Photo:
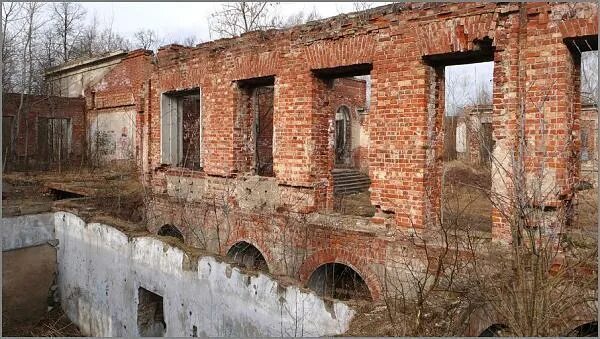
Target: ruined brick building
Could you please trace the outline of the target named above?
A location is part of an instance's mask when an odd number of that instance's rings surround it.
[[[22,166],[31,166],[46,167],[59,163],[69,163],[80,162],[85,152],[85,138],[86,128],[84,112],[85,102],[83,98],[72,98],[43,95],[22,95],[18,93],[2,93],[2,154],[10,168]]]
[[[135,134],[134,153],[143,180],[153,193],[148,212],[148,229],[154,233],[174,234],[189,245],[225,255],[241,256],[275,275],[296,276],[308,286],[315,275],[326,275],[337,263],[351,269],[365,284],[369,298],[381,299],[383,274],[388,259],[401,256],[411,233],[427,230],[439,205],[444,133],[444,66],[493,60],[493,102],[487,122],[493,142],[492,192],[509,190],[497,177],[506,175],[499,168],[510,168],[511,156],[517,152],[521,118],[528,122],[521,133],[532,151],[525,154],[526,172],[532,181],[543,167],[545,184],[558,188],[546,205],[557,206],[570,203],[580,175],[581,105],[579,97],[581,52],[597,49],[597,7],[590,3],[464,3],[456,4],[408,3],[384,6],[358,14],[344,15],[282,30],[248,33],[236,38],[212,41],[193,47],[166,45],[154,57],[149,51],[132,51],[103,76],[103,80],[84,90],[88,115],[100,115],[118,111],[129,112]],[[336,212],[336,185],[343,181],[343,171],[370,191],[371,217]],[[492,241],[511,242],[510,227],[496,208],[490,213]],[[366,83],[355,76],[370,76],[371,96],[364,95]]]

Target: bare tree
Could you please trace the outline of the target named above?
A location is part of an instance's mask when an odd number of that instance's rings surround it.
[[[353,7],[354,11],[364,11],[372,8],[375,7],[375,3],[373,2],[353,2]]]
[[[252,31],[276,28],[281,26],[281,20],[276,13],[279,3],[275,2],[248,2],[243,1],[239,2],[234,2],[224,3],[219,10],[212,13],[209,17],[209,34],[222,38],[239,36],[241,34]]]
[[[201,42],[200,39],[199,41],[195,35],[189,35],[183,39],[182,45],[189,47],[193,47],[197,44]]]
[[[281,27],[283,28],[287,27],[291,27],[313,21],[321,19],[321,17],[317,11],[315,7],[309,12],[300,11],[293,14],[288,17],[282,22]]]
[[[4,92],[10,92],[14,90],[14,84],[17,66],[15,58],[17,58],[17,40],[19,36],[19,30],[15,27],[23,19],[21,11],[22,7],[22,3],[14,2],[2,2],[2,35],[1,39],[2,59],[2,86]]]
[[[157,49],[160,42],[157,34],[154,30],[148,29],[143,29],[134,33],[134,47],[137,48],[149,49],[153,50]]]
[[[83,22],[86,12],[81,4],[72,2],[61,2],[52,4],[52,12],[51,16],[53,29],[59,38],[58,45],[59,52],[63,62],[67,62],[73,58],[71,54],[78,41],[81,36],[83,26]]]
[[[25,26],[21,27],[23,33],[20,42],[22,44],[21,57],[19,64],[21,70],[19,82],[19,89],[21,93],[19,104],[13,124],[12,138],[11,143],[11,153],[14,159],[16,159],[16,137],[18,134],[23,113],[26,103],[25,95],[32,92],[32,88],[34,77],[34,48],[33,50],[34,40],[38,32],[44,24],[40,18],[41,12],[45,3],[40,3],[30,2],[23,5],[24,20],[23,21]]]

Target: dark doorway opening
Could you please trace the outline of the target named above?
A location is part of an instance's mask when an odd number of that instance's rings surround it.
[[[244,241],[241,241],[232,246],[229,250],[227,256],[232,259],[237,263],[247,268],[251,269],[255,269],[267,272],[269,271],[268,266],[266,260],[260,251],[256,247],[251,244]]]
[[[593,321],[579,326],[572,330],[567,336],[582,337],[598,337],[598,323],[597,321]]]
[[[480,337],[495,337],[506,336],[508,333],[508,328],[506,325],[500,324],[494,324],[492,325],[491,325],[482,332],[479,336]]]
[[[163,297],[139,286],[138,291],[138,311],[137,316],[138,332],[141,337],[163,337],[166,332],[166,324],[164,318],[163,301]]]
[[[367,285],[360,275],[350,267],[346,265],[338,263],[328,263],[317,268],[312,274],[308,282],[308,287],[314,291],[319,295],[342,300],[356,299],[361,300],[372,300],[371,295]]]
[[[240,154],[241,170],[243,171],[251,169],[256,175],[268,177],[274,177],[273,162],[273,125],[274,103],[274,94],[275,76],[264,77],[237,81],[240,92],[240,113],[238,117],[241,130],[241,149]]]
[[[159,230],[157,234],[160,236],[165,236],[174,238],[179,240],[184,243],[184,239],[183,235],[180,230],[176,227],[172,225],[167,224],[167,225],[162,226]]]

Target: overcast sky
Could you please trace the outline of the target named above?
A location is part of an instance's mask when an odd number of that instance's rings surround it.
[[[108,24],[112,20],[114,29],[129,39],[135,31],[142,29],[151,29],[156,31],[160,37],[164,39],[165,43],[178,39],[182,40],[188,36],[193,35],[204,42],[210,40],[207,21],[209,14],[219,8],[222,3],[218,2],[86,2],[81,4],[87,9],[89,21],[95,13],[100,23]],[[279,15],[286,17],[301,11],[308,13],[315,8],[322,18],[333,16],[342,13],[354,11],[352,2],[284,2],[279,4]],[[386,3],[375,3],[376,7]]]

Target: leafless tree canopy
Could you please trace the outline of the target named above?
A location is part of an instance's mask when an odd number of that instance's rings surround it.
[[[321,17],[314,6],[313,9],[309,12],[300,11],[296,13],[291,15],[282,23],[282,27],[291,27],[313,21],[321,19]]]
[[[239,2],[231,2],[223,4],[221,8],[209,16],[209,28],[211,36],[224,38],[238,36],[243,33],[258,30],[263,30],[275,28],[280,26],[280,20],[275,11],[278,5],[276,2],[248,2],[243,1]]]
[[[157,33],[153,30],[147,29],[143,29],[134,33],[134,47],[138,48],[149,49],[153,50],[157,48],[160,43]]]
[[[52,3],[51,22],[51,29],[58,39],[56,39],[59,54],[63,62],[66,62],[70,60],[70,55],[82,36],[83,21],[86,15],[86,11],[81,4],[73,2],[59,2],[55,3]]]

